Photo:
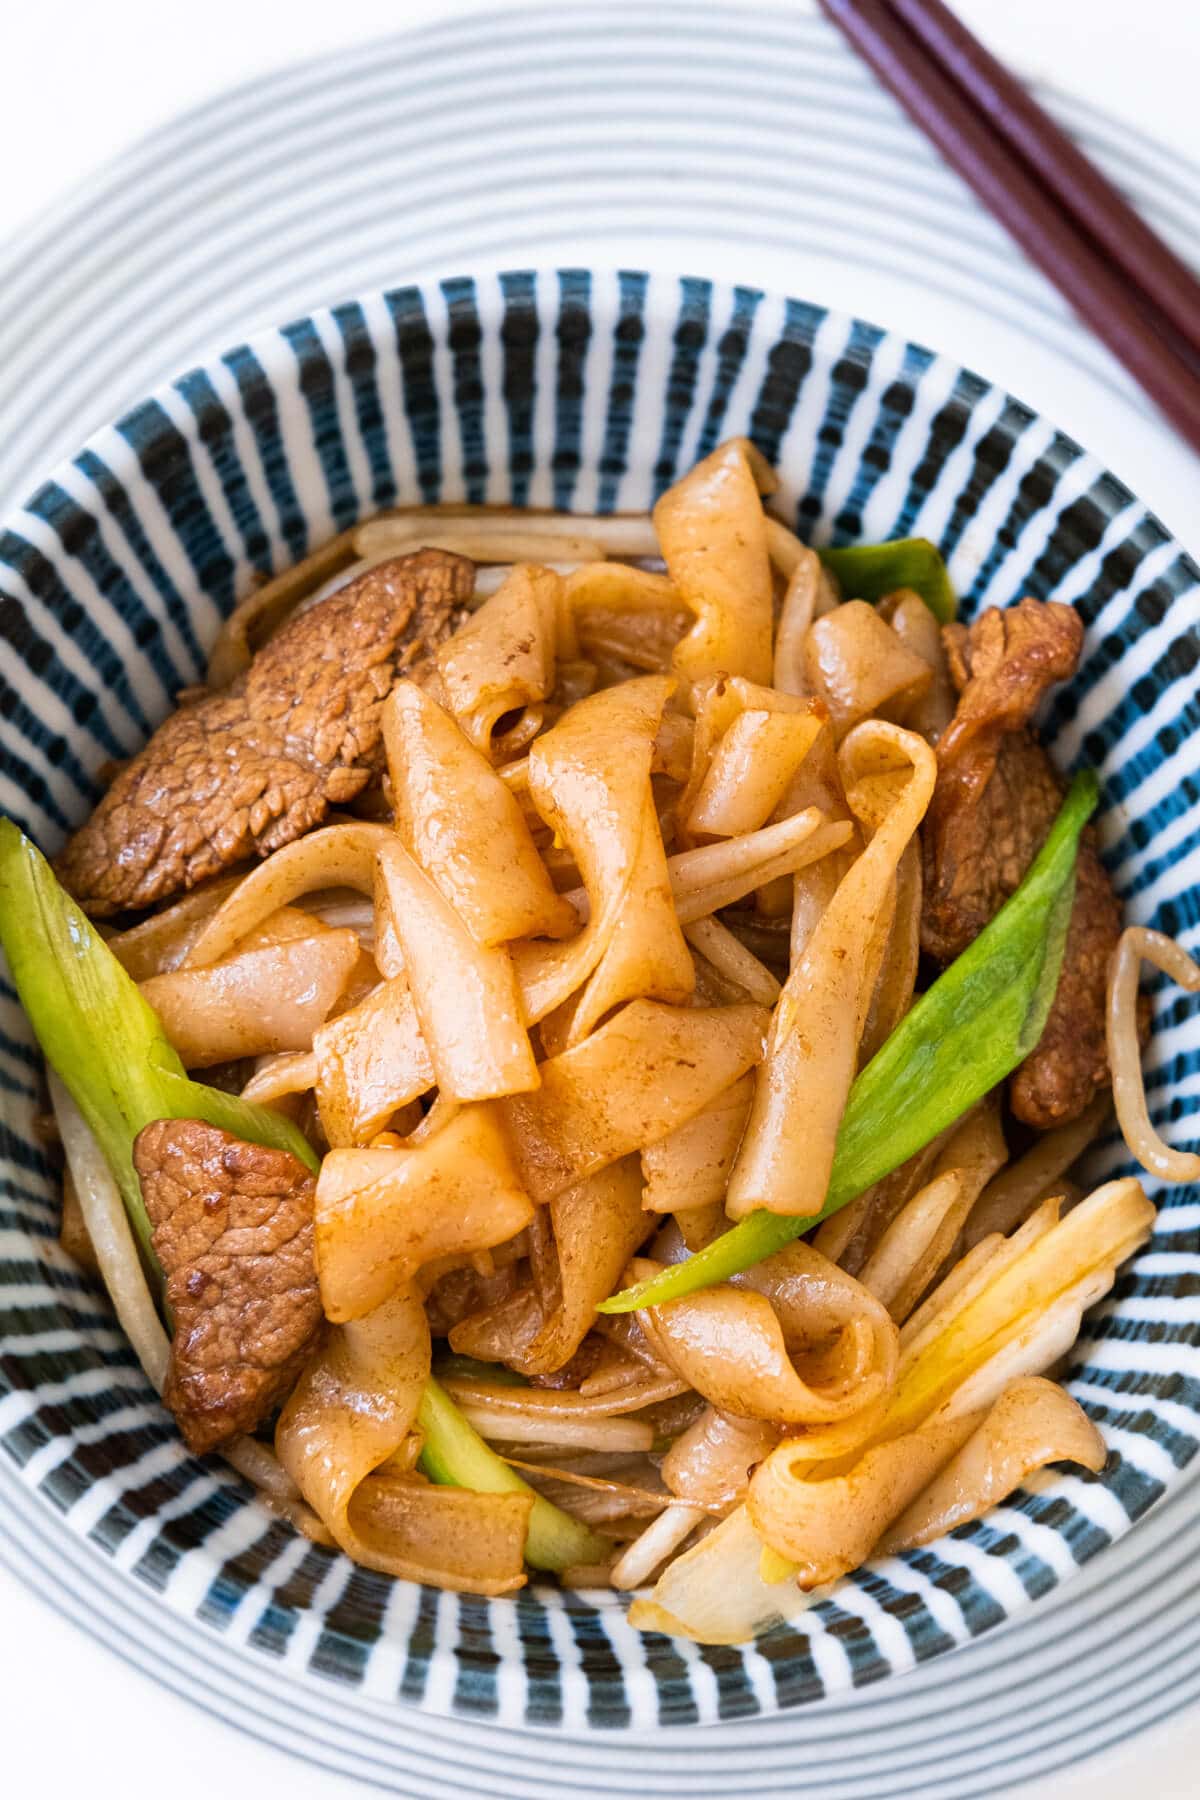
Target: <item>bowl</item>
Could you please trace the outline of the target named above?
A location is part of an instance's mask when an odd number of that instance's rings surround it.
[[[1059,762],[1095,765],[1105,790],[1098,822],[1106,859],[1131,918],[1186,936],[1200,917],[1200,721],[1193,678],[1200,655],[1200,571],[1124,486],[1045,419],[974,374],[879,327],[797,300],[686,277],[566,269],[454,278],[368,295],[260,335],[184,374],[95,436],[0,525],[0,803],[51,852],[91,808],[103,766],[132,754],[202,668],[220,620],[249,588],[376,509],[398,502],[507,502],[581,510],[645,510],[667,484],[727,435],[749,433],[781,475],[775,507],[814,543],[925,534],[945,553],[966,614],[1028,594],[1075,603],[1087,623],[1083,662],[1046,723]],[[298,1537],[219,1461],[190,1458],[117,1328],[103,1290],[57,1246],[57,1185],[37,1138],[38,1060],[8,985],[0,1013],[0,1087],[5,1187],[0,1295],[0,1482],[12,1529],[90,1582],[96,1609],[207,1653],[223,1639],[281,1677],[334,1682],[343,1694],[521,1726],[584,1729],[707,1722],[773,1712],[867,1684],[942,1654],[1017,1615],[1125,1532],[1179,1479],[1200,1438],[1200,1241],[1195,1196],[1164,1189],[1154,1238],[1083,1326],[1068,1384],[1104,1433],[1111,1453],[1100,1477],[1046,1472],[994,1513],[917,1552],[868,1564],[802,1619],[741,1650],[706,1650],[629,1630],[621,1597],[540,1587],[492,1602],[394,1582]],[[1200,1023],[1186,1000],[1159,990],[1146,1080],[1153,1118],[1170,1142],[1186,1143],[1200,1088]],[[1128,1166],[1115,1139],[1092,1153],[1098,1178]]]

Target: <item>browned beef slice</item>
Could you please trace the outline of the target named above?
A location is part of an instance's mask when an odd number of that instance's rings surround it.
[[[1109,1080],[1105,1027],[1108,967],[1122,930],[1121,909],[1089,833],[1083,838],[1077,864],[1076,891],[1058,988],[1043,1034],[1035,1049],[1013,1076],[1009,1095],[1016,1117],[1040,1129],[1047,1129],[1076,1117]]]
[[[134,1159],[153,1230],[154,1247],[167,1277],[166,1292],[175,1323],[165,1396],[191,1449],[200,1454],[257,1425],[290,1391],[315,1343],[322,1317],[313,1253],[314,1178],[291,1153],[245,1142],[199,1120],[165,1119],[147,1126],[135,1140]]]
[[[330,807],[353,800],[382,764],[379,711],[397,676],[419,665],[458,625],[473,585],[473,565],[461,557],[431,550],[383,563],[285,625],[232,687],[177,709],[117,777],[86,825],[68,842],[56,865],[61,881],[94,916],[147,906],[194,885],[249,856],[268,854],[318,824]]]
[[[922,920],[922,948],[944,964],[962,952],[1019,884],[1048,833],[1064,794],[1061,780],[1028,724],[1045,691],[1074,672],[1082,641],[1082,622],[1070,607],[1024,599],[1014,609],[985,611],[970,629],[949,627],[944,635],[960,697],[955,716],[938,744],[939,779],[923,830],[925,889]],[[1041,1041],[1013,1079],[1011,1098],[1017,1117],[1043,1130],[1076,1117],[1107,1078],[1104,1019],[1107,965],[1120,931],[1120,910],[1089,833],[1080,850],[1076,896],[1058,991]]]

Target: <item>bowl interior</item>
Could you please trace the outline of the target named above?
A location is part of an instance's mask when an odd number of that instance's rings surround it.
[[[1131,916],[1189,940],[1197,921],[1200,775],[1194,671],[1200,655],[1200,572],[1126,489],[1048,422],[978,377],[875,326],[752,289],[628,272],[565,270],[455,279],[368,296],[268,333],[190,372],[96,436],[0,526],[0,804],[51,851],[90,808],[104,764],[129,756],[202,668],[220,619],[251,586],[383,505],[420,501],[497,501],[580,510],[645,510],[672,479],[729,434],[748,433],[781,474],[775,508],[815,543],[926,534],[944,550],[966,614],[1028,594],[1075,603],[1088,625],[1083,665],[1047,723],[1060,763],[1091,762],[1105,785],[1099,825],[1106,858]],[[87,1541],[198,1628],[234,1634],[252,1653],[371,1693],[518,1723],[614,1726],[705,1721],[769,1711],[875,1680],[962,1643],[1021,1610],[1124,1532],[1170,1485],[1195,1452],[1200,1424],[1200,1323],[1184,1303],[1200,1275],[1200,1215],[1190,1190],[1163,1191],[1156,1236],[1086,1325],[1074,1355],[1072,1388],[1106,1434],[1111,1456],[1100,1478],[1046,1473],[991,1516],[921,1551],[869,1565],[796,1625],[778,1628],[749,1650],[704,1650],[630,1632],[617,1598],[533,1587],[508,1602],[438,1594],[376,1576],[298,1538],[220,1464],[189,1459],[115,1325],[104,1294],[57,1246],[57,1183],[39,1144],[37,1060],[8,984],[0,994],[0,1075],[5,1191],[0,1268],[0,1476],[35,1490],[66,1532]],[[1200,1027],[1185,1001],[1158,989],[1147,1083],[1153,1118],[1170,1141],[1187,1142],[1200,1074]],[[1097,1176],[1124,1167],[1122,1146],[1111,1138],[1093,1156]]]

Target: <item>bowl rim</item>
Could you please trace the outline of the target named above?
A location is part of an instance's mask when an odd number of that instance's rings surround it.
[[[164,439],[171,424],[171,408],[184,382],[220,364],[239,350],[251,351],[269,381],[297,355],[283,332],[319,319],[332,322],[339,306],[378,302],[388,293],[445,294],[448,284],[466,284],[482,314],[484,291],[494,308],[502,304],[501,282],[509,277],[532,278],[535,295],[540,283],[558,282],[563,275],[588,277],[589,285],[586,302],[591,315],[598,304],[597,284],[626,276],[647,281],[646,318],[658,310],[663,317],[676,317],[684,284],[692,282],[715,298],[745,291],[780,305],[795,298],[776,288],[677,273],[651,275],[616,263],[581,266],[527,265],[477,276],[435,273],[383,289],[372,289],[251,334],[234,346],[215,349],[126,408],[116,419],[91,431],[75,454],[61,457],[21,502],[9,507],[0,519],[0,546],[16,538],[25,541],[30,513],[41,495],[56,482],[70,493],[81,459],[90,452],[101,456],[118,478],[140,477],[144,451]],[[1102,483],[1112,497],[1115,512],[1141,503],[1131,489],[1095,456],[1045,415],[944,354],[914,343],[901,333],[822,305],[801,301],[843,334],[843,355],[869,368],[872,358],[884,344],[915,349],[928,358],[929,366],[973,381],[976,391],[968,409],[973,411],[986,396],[998,396],[1053,431],[1055,441],[1071,452],[1072,486]],[[169,1613],[185,1634],[192,1634],[211,1647],[212,1637],[198,1618],[173,1611],[154,1595],[148,1596],[152,1611]],[[1147,507],[1143,512],[1182,561],[1192,581],[1200,588],[1200,568],[1186,549]],[[32,1501],[40,1500],[22,1480],[20,1472],[8,1457],[0,1457],[0,1492],[11,1485]],[[1012,1597],[999,1624],[1024,1618],[1041,1596],[1027,1592]],[[103,1561],[100,1551],[62,1521],[57,1534]],[[159,409],[158,440],[153,433],[138,446],[136,442],[150,408]],[[762,1711],[785,1711],[806,1703],[803,1696],[783,1699]],[[11,568],[21,576],[20,559],[15,563],[0,559],[0,592],[6,592],[6,571]],[[866,347],[852,335],[852,326],[866,325],[873,336]],[[0,1370],[0,1405],[15,1392]],[[60,1610],[67,1611],[65,1592],[49,1596]],[[636,1728],[604,1724],[605,1731],[636,1733]],[[1100,1553],[1099,1549],[1078,1558],[1080,1568]],[[545,1591],[532,1586],[526,1591],[540,1603]],[[515,1728],[522,1732],[544,1728],[528,1721]],[[1168,1487],[1164,1502],[1178,1495],[1177,1482]],[[1066,1572],[1067,1583],[1073,1586],[1079,1567]],[[675,1727],[665,1724],[654,1727],[655,1735]],[[1137,1514],[1120,1535],[1141,1522]],[[506,1729],[500,1722],[492,1722],[489,1731]],[[423,1697],[418,1703],[422,1710],[433,1710]],[[1056,1573],[1050,1587],[1058,1587],[1062,1578]],[[289,1669],[285,1679],[293,1681],[296,1672]],[[452,1704],[444,1708],[448,1717],[455,1711]],[[22,606],[20,593],[11,595]],[[187,447],[193,452],[198,437]],[[27,541],[26,553],[35,553]],[[1200,1326],[1194,1340],[1200,1344]]]

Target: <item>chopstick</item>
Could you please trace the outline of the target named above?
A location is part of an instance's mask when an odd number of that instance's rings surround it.
[[[1193,277],[1141,220],[1134,238],[1114,212],[1100,241],[1082,225],[1103,211],[1110,188],[1076,148],[1045,119],[1061,144],[1041,130],[1044,114],[1026,94],[1018,121],[1000,130],[997,114],[1011,115],[1006,100],[1012,80],[935,0],[823,0],[820,4],[923,131],[1193,447],[1200,451],[1200,375],[1192,359],[1200,359],[1200,329],[1194,329],[1200,295]],[[1152,271],[1137,247],[1148,238],[1154,248]],[[943,50],[964,80],[961,86],[939,58]],[[1122,246],[1119,259],[1111,246],[1115,238]]]
[[[1112,184],[1023,87],[940,0],[891,0],[892,8],[923,41],[941,65],[1079,223],[1151,300],[1184,339],[1200,347],[1200,279],[1155,233]]]

